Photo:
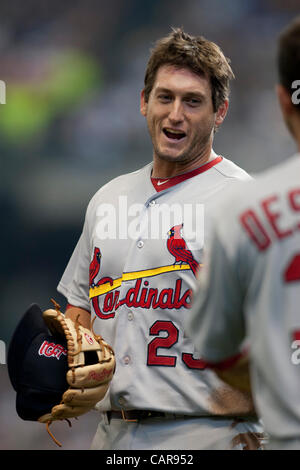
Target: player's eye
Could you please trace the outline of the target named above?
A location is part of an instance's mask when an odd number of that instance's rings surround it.
[[[186,102],[189,106],[194,107],[199,106],[201,104],[201,100],[198,98],[188,98],[187,97]]]
[[[172,99],[171,95],[165,94],[161,94],[159,95],[158,96],[158,100],[163,103],[167,103],[171,101]]]

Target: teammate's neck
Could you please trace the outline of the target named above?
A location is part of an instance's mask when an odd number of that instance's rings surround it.
[[[177,162],[167,161],[160,159],[154,155],[153,162],[152,178],[170,178],[194,170],[214,159],[218,156],[211,147],[209,151],[199,157],[191,162]]]
[[[300,120],[299,118],[299,122],[296,129],[297,129],[295,134],[295,138],[298,151],[300,154]]]
[[[285,125],[286,123],[288,129],[294,140],[297,148],[297,150],[300,154],[300,114],[298,110],[292,113],[290,117],[285,117]]]

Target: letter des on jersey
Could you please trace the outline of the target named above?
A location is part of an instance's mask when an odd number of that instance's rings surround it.
[[[239,217],[240,223],[250,238],[261,252],[265,250],[271,245],[273,239],[281,240],[291,235],[296,231],[300,231],[300,188],[295,188],[287,193],[285,197],[285,201],[282,201],[278,195],[272,195],[260,201],[259,207],[261,215],[259,215],[259,211],[252,208],[245,210]],[[288,208],[293,220],[291,225],[286,225],[286,221],[284,219],[284,214],[280,210],[280,204],[284,203]]]

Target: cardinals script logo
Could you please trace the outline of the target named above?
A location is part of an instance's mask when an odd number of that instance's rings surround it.
[[[184,289],[184,285],[183,280],[177,277],[173,286],[167,286],[163,288],[151,287],[151,277],[170,273],[185,271],[191,271],[195,277],[200,265],[194,257],[185,240],[182,235],[183,223],[172,226],[168,232],[168,238],[166,242],[167,248],[173,260],[173,264],[165,265],[133,272],[123,272],[121,276],[117,278],[105,276],[96,281],[95,278],[99,274],[100,268],[101,253],[99,248],[94,247],[93,258],[90,265],[90,297],[95,314],[102,319],[115,318],[115,313],[120,306],[125,305],[132,307],[146,309],[173,309],[190,308],[192,293],[191,289]],[[135,281],[134,285],[130,285],[127,290],[123,290],[123,294],[121,298],[121,286],[126,286],[127,281]],[[102,306],[100,308],[100,298]]]

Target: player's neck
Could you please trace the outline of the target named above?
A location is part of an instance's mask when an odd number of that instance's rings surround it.
[[[300,152],[300,118],[299,120],[299,124],[296,129],[297,129],[295,136],[296,143],[299,154]]]
[[[296,144],[297,150],[300,154],[300,114],[298,111],[294,112],[292,116],[288,119],[286,121],[287,126]]]
[[[158,157],[154,154],[153,163],[152,178],[170,178],[193,170],[218,157],[211,147],[208,150],[192,161],[184,162],[179,162],[167,161],[162,159]]]
[[[299,131],[298,128],[296,133],[295,131],[293,138],[294,136],[294,140],[297,148],[297,152],[300,153],[300,125],[299,127]]]

